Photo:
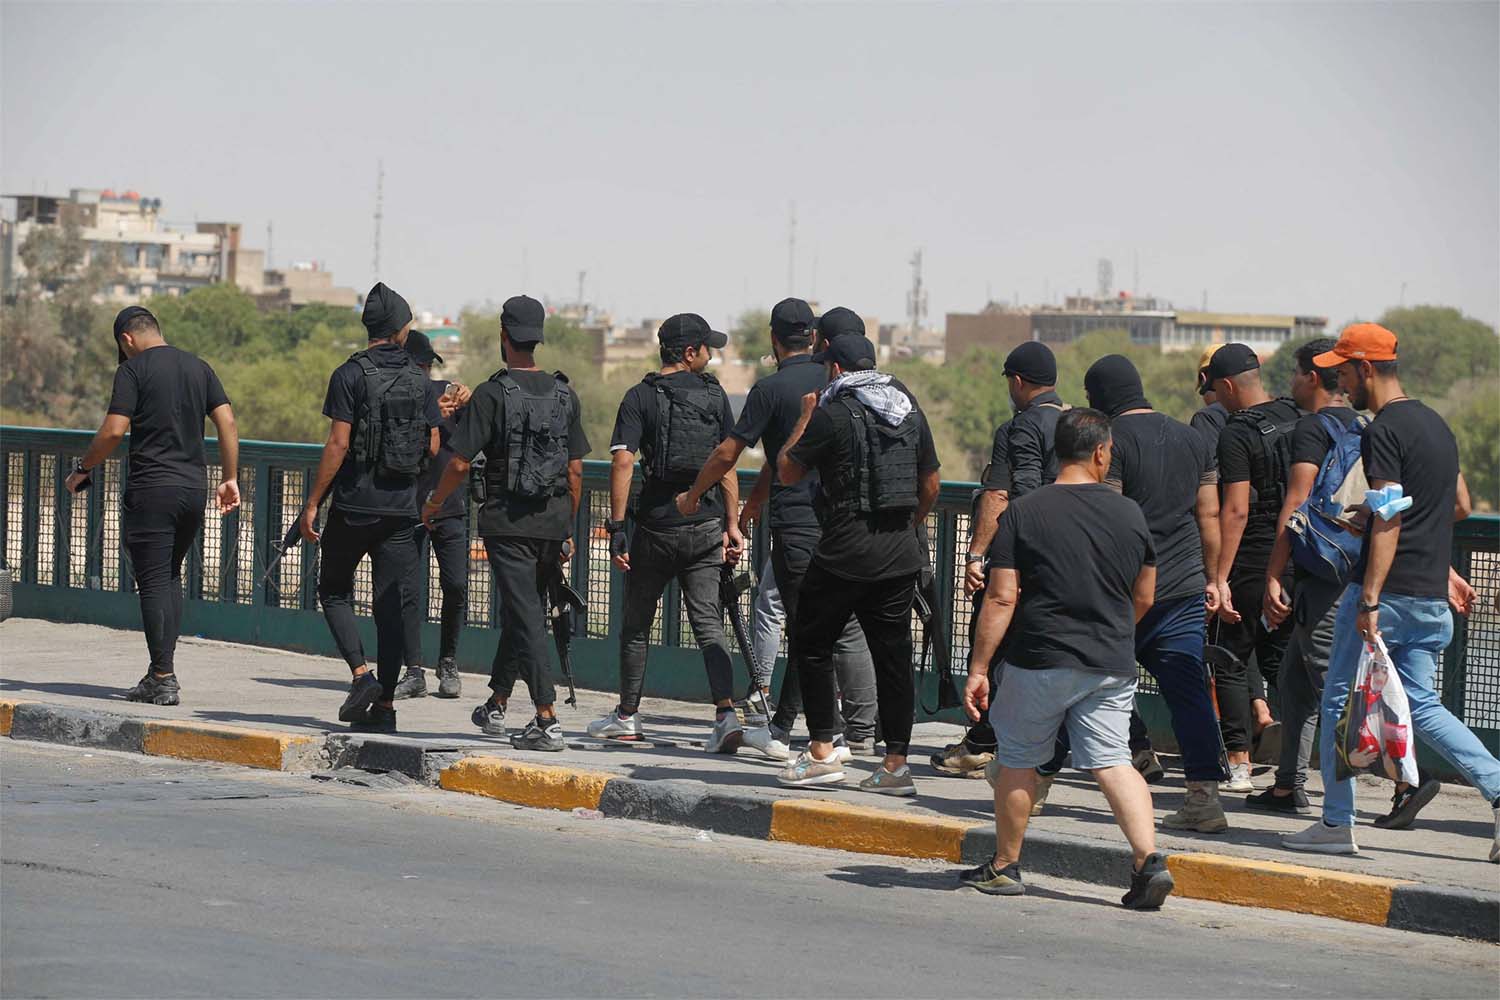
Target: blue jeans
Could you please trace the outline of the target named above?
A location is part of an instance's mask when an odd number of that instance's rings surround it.
[[[1500,762],[1489,753],[1477,737],[1443,706],[1434,686],[1438,660],[1452,639],[1452,617],[1446,600],[1389,594],[1381,597],[1378,626],[1409,701],[1415,734],[1445,759],[1491,803],[1500,798]],[[1355,626],[1361,587],[1356,584],[1348,586],[1339,604],[1321,709],[1322,722],[1320,744],[1321,766],[1325,789],[1323,820],[1330,826],[1353,827],[1355,819],[1355,780],[1336,780],[1335,729],[1349,696],[1364,643]]]
[[[1183,757],[1185,779],[1191,781],[1219,781],[1228,778],[1223,769],[1218,719],[1210,696],[1204,661],[1205,623],[1203,598],[1199,592],[1153,606],[1136,626],[1136,658],[1157,681],[1160,692],[1169,707],[1172,727]]]

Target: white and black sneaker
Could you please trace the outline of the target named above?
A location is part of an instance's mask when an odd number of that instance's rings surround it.
[[[731,710],[719,713],[710,736],[705,746],[705,751],[714,754],[733,755],[745,742],[745,732],[735,712]]]
[[[444,657],[439,660],[434,671],[439,682],[439,687],[435,697],[444,698],[459,698],[462,689],[460,674],[453,657]]]
[[[374,671],[367,671],[352,678],[349,691],[338,712],[338,720],[346,723],[363,722],[369,710],[381,697],[382,687]]]
[[[589,736],[598,739],[604,739],[634,741],[642,739],[642,728],[638,712],[627,715],[621,715],[618,708],[603,717],[588,724],[586,731]]]
[[[149,670],[137,685],[126,692],[126,699],[133,702],[141,702],[163,706],[174,706],[180,704],[180,687],[175,673],[159,676]]]
[[[490,701],[486,701],[475,708],[471,716],[471,721],[486,734],[504,737],[509,733],[505,722],[506,715],[505,708]]]
[[[533,717],[522,732],[511,736],[511,746],[517,749],[559,752],[565,749],[565,742],[561,726],[556,718],[543,719]]]

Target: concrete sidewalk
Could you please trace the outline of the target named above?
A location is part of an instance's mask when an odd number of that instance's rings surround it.
[[[316,735],[346,731],[335,716],[347,686],[347,668],[339,660],[185,637],[176,656],[185,704],[169,708],[126,703],[121,694],[143,673],[144,649],[140,633],[16,618],[0,625],[0,694],[8,698],[74,706],[136,717],[202,721]],[[521,759],[542,765],[571,765],[643,780],[693,779],[775,799],[797,794],[775,784],[776,764],[745,748],[735,758],[704,754],[701,749],[712,717],[707,705],[648,699],[642,706],[648,734],[662,741],[651,748],[593,741],[583,735],[586,723],[612,709],[617,699],[611,694],[580,691],[577,710],[558,705],[570,748],[557,754],[526,754],[473,728],[468,714],[488,693],[484,677],[466,674],[464,696],[455,701],[427,697],[398,703],[400,735],[445,749]],[[1493,825],[1492,812],[1472,788],[1448,784],[1410,831],[1383,831],[1368,824],[1388,806],[1390,785],[1362,778],[1358,838],[1363,853],[1356,857],[1321,857],[1282,850],[1278,837],[1309,822],[1245,810],[1242,796],[1225,796],[1232,829],[1225,835],[1162,835],[1159,842],[1168,851],[1203,851],[1486,891],[1500,890],[1500,869],[1486,861]],[[981,781],[938,776],[926,764],[926,755],[957,739],[962,730],[946,723],[917,725],[911,753],[920,796],[913,800],[897,800],[849,789],[819,791],[861,806],[982,823],[992,820],[989,788]],[[1033,819],[1031,829],[1118,844],[1120,837],[1102,795],[1084,774],[1066,770],[1055,785],[1043,816]],[[1179,807],[1183,791],[1181,776],[1168,757],[1169,778],[1152,788],[1157,810],[1163,814]],[[517,723],[525,719],[524,687],[517,688]],[[874,758],[857,760],[851,771],[864,772],[878,766]],[[1315,809],[1322,798],[1316,773],[1309,790]],[[1260,787],[1271,783],[1266,770],[1255,779]]]

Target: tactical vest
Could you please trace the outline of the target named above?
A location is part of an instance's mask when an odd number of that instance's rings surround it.
[[[379,367],[366,351],[359,351],[348,359],[360,367],[364,378],[365,392],[357,413],[352,434],[352,449],[356,462],[385,478],[413,478],[421,473],[428,455],[429,429],[426,419],[427,375],[409,358],[401,366]]]
[[[540,500],[565,494],[567,490],[568,442],[571,407],[574,396],[564,373],[555,371],[553,385],[539,395],[528,392],[505,368],[488,379],[503,390],[503,426],[492,430],[491,446],[485,449],[487,460],[484,474],[487,500],[497,501],[506,496],[529,500]]]
[[[917,456],[920,437],[920,415],[914,407],[896,427],[891,427],[866,408],[851,391],[838,394],[831,404],[843,406],[850,415],[851,462],[849,467],[841,469],[826,498],[827,507],[837,511],[851,511],[862,514],[884,514],[899,511],[910,513],[918,506]]]
[[[701,384],[687,387],[671,384],[666,376],[653,372],[644,377],[643,383],[653,389],[658,405],[655,433],[652,440],[643,443],[645,473],[655,479],[671,483],[691,484],[723,439],[722,418],[724,393],[717,379],[709,373],[698,373]]]
[[[1301,414],[1290,399],[1279,399],[1291,408],[1293,417],[1277,421],[1262,408],[1249,408],[1237,411],[1228,417],[1228,423],[1246,424],[1252,430],[1259,446],[1252,449],[1250,459],[1250,479],[1251,495],[1248,513],[1250,518],[1258,521],[1278,519],[1285,496],[1290,466],[1292,435]]]

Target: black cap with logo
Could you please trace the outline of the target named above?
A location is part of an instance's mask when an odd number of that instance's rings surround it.
[[[516,344],[532,344],[544,342],[543,333],[546,315],[545,309],[539,301],[526,295],[518,295],[507,299],[503,305],[501,315],[501,323],[504,333]]]
[[[660,345],[666,347],[685,347],[705,344],[712,348],[722,348],[727,344],[728,338],[726,334],[713,330],[705,319],[698,314],[687,313],[673,315],[663,322],[658,331],[658,340]]]
[[[1238,343],[1230,343],[1218,349],[1212,357],[1205,371],[1205,378],[1208,385],[1222,379],[1231,378],[1246,372],[1259,369],[1261,364],[1256,353],[1246,345]]]
[[[773,335],[782,338],[805,335],[815,323],[814,315],[808,303],[800,298],[789,297],[776,304],[771,313],[770,324]]]

